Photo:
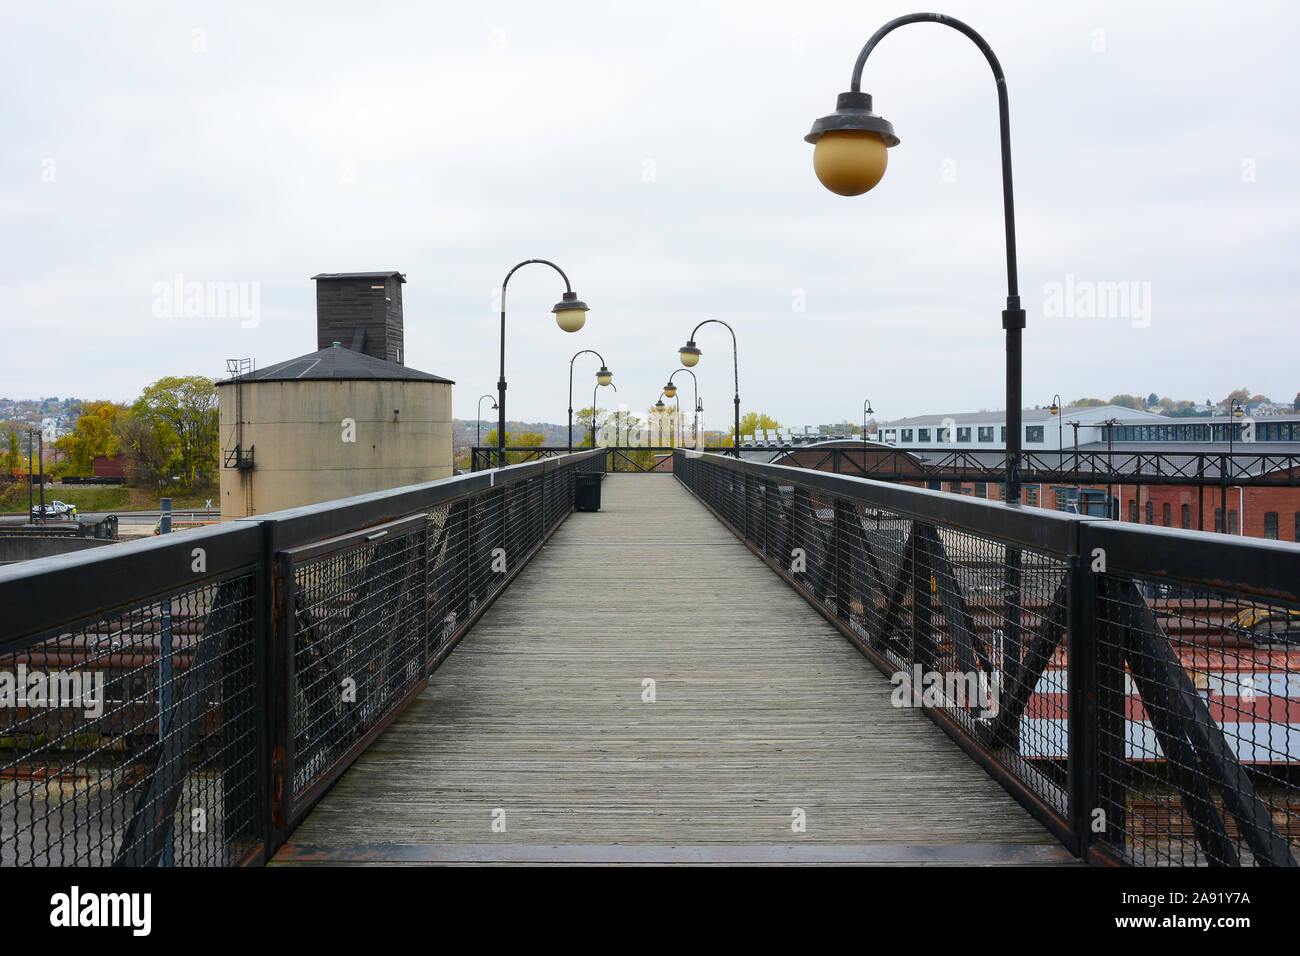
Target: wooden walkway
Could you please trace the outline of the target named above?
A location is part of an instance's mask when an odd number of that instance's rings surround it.
[[[611,475],[604,480],[602,512],[573,514],[433,676],[429,687],[332,788],[277,856],[277,862],[702,862],[1059,863],[1073,860],[1050,835],[919,711],[891,707],[889,682],[669,475]]]

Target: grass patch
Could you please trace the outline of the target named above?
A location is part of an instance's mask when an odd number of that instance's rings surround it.
[[[146,489],[117,486],[78,486],[46,485],[45,502],[57,500],[73,505],[81,512],[123,512],[159,510],[159,501],[157,493]],[[173,510],[177,512],[203,508],[209,496],[217,506],[217,492],[201,495],[173,496]],[[0,506],[0,514],[28,514],[27,489],[24,485],[17,500]],[[40,499],[39,489],[34,489],[33,503],[38,503]]]

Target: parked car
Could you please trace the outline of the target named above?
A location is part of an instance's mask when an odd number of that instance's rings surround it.
[[[76,518],[76,506],[56,500],[44,504],[44,518],[67,519]],[[40,518],[42,514],[40,505],[33,505],[30,516],[34,520]]]

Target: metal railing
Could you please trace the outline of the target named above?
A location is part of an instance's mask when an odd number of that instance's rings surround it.
[[[896,683],[895,700],[920,707],[1072,851],[1092,861],[1145,865],[1295,865],[1300,853],[1300,545],[1129,525],[839,475],[678,451],[673,465],[677,478]]]
[[[239,865],[265,862],[323,793],[425,685],[429,675],[573,508],[575,473],[604,463],[598,451],[406,487],[0,569],[0,865]]]
[[[1300,487],[1300,454],[1238,449],[1231,454],[1221,452],[1105,450],[1072,451],[1068,448],[1058,451],[1022,451],[1022,480],[1026,483],[1065,483],[1221,486],[1225,485]],[[884,480],[905,481],[966,481],[998,483],[1005,479],[1003,452],[959,450],[941,452],[872,445],[865,449],[848,443],[835,447],[789,445],[776,448],[741,448],[744,454],[764,453],[772,463],[793,455],[796,466]]]
[[[671,472],[673,454],[680,446],[622,446],[601,446],[597,449],[605,452],[605,471],[610,472]],[[506,450],[506,459],[511,464],[565,456],[568,452],[564,446],[509,446]],[[471,451],[471,472],[497,467],[501,453],[496,446],[472,446]],[[702,451],[732,454],[732,446],[709,446]]]

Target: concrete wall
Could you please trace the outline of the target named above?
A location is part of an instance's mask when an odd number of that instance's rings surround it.
[[[220,480],[222,519],[248,516],[452,476],[451,385],[442,383],[402,381],[275,381],[243,383],[243,448],[253,447],[255,468],[243,472],[222,466]],[[220,439],[223,452],[235,446],[235,387],[220,387]],[[344,418],[355,421],[354,441],[345,441]]]
[[[44,536],[30,534],[26,535],[0,536],[0,564],[7,564],[27,560],[76,552],[115,543],[111,540],[75,537],[66,535]]]

